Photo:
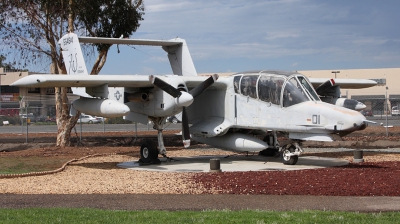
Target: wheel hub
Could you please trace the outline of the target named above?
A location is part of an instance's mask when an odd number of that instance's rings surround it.
[[[283,158],[285,161],[289,161],[292,153],[288,150],[284,150],[283,153]]]
[[[143,153],[142,153],[144,158],[148,158],[149,156],[149,149],[147,148],[143,148]]]

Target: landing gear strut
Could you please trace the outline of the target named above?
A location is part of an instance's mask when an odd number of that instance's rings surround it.
[[[263,139],[263,141],[267,143],[269,147],[259,152],[259,155],[270,157],[274,157],[279,155],[279,150],[280,146],[277,138],[277,134],[276,131],[275,131],[268,133]]]

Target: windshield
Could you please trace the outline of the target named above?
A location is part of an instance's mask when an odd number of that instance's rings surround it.
[[[309,99],[306,94],[301,87],[299,83],[296,78],[292,77],[286,84],[284,89],[283,98],[283,107],[289,107],[296,104],[307,101],[309,101]]]
[[[304,76],[297,76],[298,79],[303,87],[306,91],[307,93],[310,97],[312,99],[315,101],[320,101],[320,100],[313,87],[312,87]]]

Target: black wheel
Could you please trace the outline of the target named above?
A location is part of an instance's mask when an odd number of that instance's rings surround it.
[[[94,122],[90,120],[88,123],[91,124]]]
[[[172,121],[173,124],[177,124],[178,122],[177,118],[173,118]]]
[[[296,164],[298,160],[298,156],[296,155],[289,156],[288,154],[291,153],[295,152],[295,145],[294,147],[293,145],[288,148],[285,148],[281,153],[281,157],[283,164],[288,165],[294,165]]]
[[[146,143],[141,146],[140,154],[140,158],[139,162],[152,164],[161,162],[158,159],[158,153],[157,149],[150,144],[148,143]]]

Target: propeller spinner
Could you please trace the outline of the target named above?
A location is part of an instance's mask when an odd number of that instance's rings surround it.
[[[217,80],[219,76],[215,74],[210,77],[187,93],[188,92],[181,91],[167,83],[161,79],[155,76],[151,75],[149,79],[153,84],[175,98],[175,101],[178,106],[182,107],[182,135],[184,147],[186,148],[190,146],[190,137],[189,124],[187,114],[185,107],[190,106],[193,102],[195,97],[200,94],[210,86]]]

